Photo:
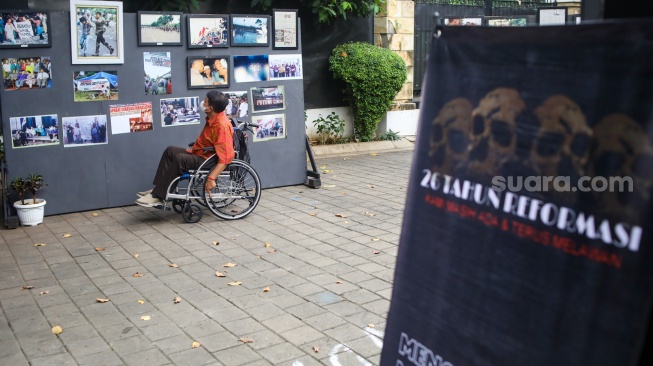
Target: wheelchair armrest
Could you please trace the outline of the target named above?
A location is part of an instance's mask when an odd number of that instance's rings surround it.
[[[192,142],[188,144],[188,147],[192,147],[195,143],[196,142]]]
[[[208,147],[204,147],[202,150],[205,152],[215,152],[215,148],[212,146]]]

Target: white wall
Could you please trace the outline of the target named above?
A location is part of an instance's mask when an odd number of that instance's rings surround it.
[[[419,116],[419,109],[412,110],[390,111],[383,117],[378,126],[377,131],[377,135],[383,134],[389,130],[396,132],[402,136],[411,136],[416,135]],[[345,120],[345,131],[344,136],[349,137],[353,136],[353,116],[350,107],[335,107],[331,108],[310,109],[306,110],[306,129],[307,133],[312,140],[317,138],[316,128],[313,123],[319,116],[325,117],[333,111]]]

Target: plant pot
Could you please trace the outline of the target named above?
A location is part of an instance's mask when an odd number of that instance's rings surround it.
[[[22,205],[20,200],[13,203],[18,215],[18,217],[21,225],[26,226],[35,226],[43,222],[44,214],[44,207],[47,202],[43,199],[36,199],[37,203],[34,204],[32,199],[24,201],[29,204]]]

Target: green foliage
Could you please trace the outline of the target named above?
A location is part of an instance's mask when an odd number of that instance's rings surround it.
[[[329,58],[330,70],[333,74],[335,79],[342,80],[345,84],[344,93],[346,101],[350,104],[354,117],[354,126],[362,141],[373,141],[377,126],[383,116],[389,109],[393,100],[402,87],[407,78],[407,71],[405,62],[396,54],[389,50],[365,43],[355,42],[350,42],[336,47]]]
[[[324,117],[320,114],[317,119],[313,121],[313,125],[316,127],[318,135],[319,141],[321,144],[332,143],[336,143],[342,140],[342,136],[344,132],[345,122],[339,115],[332,111],[330,114]]]
[[[21,202],[21,204],[25,205],[24,196],[26,192],[28,192],[29,189],[27,185],[27,181],[24,178],[20,177],[15,177],[13,181],[10,184],[10,189],[17,193],[18,197]]]
[[[24,206],[26,204],[24,199],[25,194],[28,192],[32,193],[33,203],[36,204],[37,194],[39,190],[43,189],[47,185],[44,181],[43,176],[36,174],[28,174],[26,178],[19,177],[15,177],[13,181],[10,184],[10,189],[17,193],[19,199]]]
[[[382,11],[382,5],[386,3],[386,0],[300,0],[303,7],[307,8],[313,13],[317,14],[320,23],[328,23],[333,19],[340,17],[345,19],[350,15],[356,17],[364,17],[372,14],[376,14]],[[251,0],[251,5],[254,9],[256,7],[264,11],[269,10],[274,7],[274,0]]]
[[[378,140],[383,141],[396,141],[401,139],[401,138],[398,133],[399,132],[392,131],[391,129],[389,130],[378,137]]]

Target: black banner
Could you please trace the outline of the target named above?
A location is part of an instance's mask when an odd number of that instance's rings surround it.
[[[647,335],[653,290],[653,243],[651,239],[651,198],[653,179],[653,22],[634,21],[583,25],[515,28],[444,27],[441,37],[432,40],[422,97],[420,123],[396,268],[393,293],[381,361],[386,366],[539,365],[638,365]]]

